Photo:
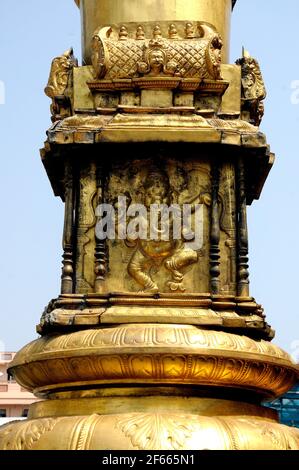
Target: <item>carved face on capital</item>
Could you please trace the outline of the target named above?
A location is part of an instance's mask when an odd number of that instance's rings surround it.
[[[156,70],[160,70],[163,68],[165,60],[165,56],[162,50],[158,49],[153,49],[149,54],[149,64],[151,68]]]

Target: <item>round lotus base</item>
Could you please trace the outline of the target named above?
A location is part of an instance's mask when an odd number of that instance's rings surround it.
[[[0,429],[0,449],[65,450],[196,450],[299,449],[299,430],[279,425],[276,412],[260,406],[263,400],[275,398],[290,389],[297,379],[298,369],[287,354],[277,347],[263,340],[257,341],[244,336],[210,330],[190,325],[158,324],[127,324],[46,336],[28,345],[16,355],[10,371],[21,385],[45,400],[31,406],[29,420],[11,423]]]
[[[54,334],[46,336],[25,346],[16,356],[9,370],[20,385],[41,397],[51,397],[58,391],[77,390],[107,386],[157,385],[180,386],[189,385],[220,388],[238,389],[270,399],[282,395],[295,384],[298,374],[298,369],[288,354],[269,342],[262,340],[256,341],[247,337],[185,324],[148,324],[116,325],[78,331],[66,334]]]

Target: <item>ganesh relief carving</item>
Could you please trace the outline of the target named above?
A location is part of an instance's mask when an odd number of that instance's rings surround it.
[[[155,294],[159,292],[171,293],[198,292],[200,284],[203,291],[208,291],[208,280],[205,275],[209,260],[209,213],[211,204],[209,166],[204,163],[199,164],[190,161],[180,165],[174,160],[168,160],[166,164],[150,160],[135,160],[130,165],[114,164],[108,179],[107,190],[107,201],[113,209],[113,216],[109,219],[114,221],[114,234],[108,242],[109,260],[110,268],[107,277],[110,291],[119,292],[119,291]]]

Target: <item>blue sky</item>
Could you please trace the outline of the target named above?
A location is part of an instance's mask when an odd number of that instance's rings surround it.
[[[0,258],[1,311],[0,316],[0,340],[8,350],[15,350],[36,337],[35,328],[45,305],[60,292],[61,240],[63,220],[63,204],[53,194],[40,160],[39,151],[46,137],[45,132],[50,125],[49,99],[43,93],[52,59],[72,45],[80,59],[80,23],[79,12],[72,0],[0,0],[0,85],[5,84],[5,104],[0,104],[0,134],[1,178],[0,191],[1,221],[0,244],[2,251]],[[299,193],[298,168],[299,104],[292,104],[292,84],[299,80],[298,31],[299,0],[238,0],[233,16],[231,46],[231,62],[239,57],[243,44],[260,63],[268,90],[265,116],[262,125],[277,159],[261,197],[249,210],[251,293],[265,308],[268,321],[277,331],[276,343],[292,353],[299,345],[299,320],[296,295],[298,291],[298,202]]]

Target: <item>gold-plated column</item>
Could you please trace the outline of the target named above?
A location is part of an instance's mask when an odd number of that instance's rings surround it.
[[[80,7],[82,28],[82,41],[84,61],[88,64],[90,63],[91,43],[90,41],[95,30],[100,26],[111,25],[116,23],[161,21],[204,21],[214,25],[221,35],[224,43],[223,56],[224,62],[228,62],[230,29],[230,24],[232,5],[232,0],[142,0],[104,0],[75,0]]]

